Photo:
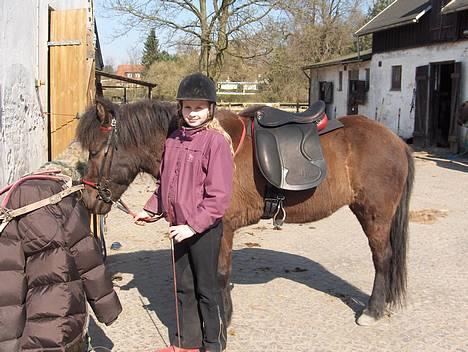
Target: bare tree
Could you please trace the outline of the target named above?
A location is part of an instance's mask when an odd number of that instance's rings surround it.
[[[274,100],[278,99],[301,102],[307,101],[308,95],[307,87],[309,82],[301,68],[311,63],[327,60],[334,57],[350,53],[353,49],[354,38],[353,34],[361,23],[364,16],[362,5],[364,0],[283,0],[280,4],[286,15],[285,19],[289,31],[279,43],[269,57],[267,74],[268,86],[264,93],[265,99]]]
[[[271,13],[276,0],[200,0],[196,2],[189,0],[107,0],[107,7],[116,12],[129,28],[137,26],[146,26],[162,30],[168,31],[184,45],[198,48],[199,54],[199,70],[214,78],[219,75],[223,65],[225,55],[228,51],[230,39],[241,37],[243,33],[252,33],[262,26],[262,21]],[[259,53],[252,53],[249,55],[256,55]]]

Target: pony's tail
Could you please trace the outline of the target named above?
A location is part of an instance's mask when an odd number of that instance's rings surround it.
[[[401,307],[405,305],[406,298],[407,278],[407,272],[406,259],[408,239],[409,205],[414,179],[414,163],[410,148],[406,146],[406,152],[408,167],[408,172],[403,192],[398,206],[393,218],[390,233],[390,240],[392,252],[389,273],[386,300],[390,307]]]

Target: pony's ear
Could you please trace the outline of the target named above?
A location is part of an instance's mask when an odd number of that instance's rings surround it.
[[[107,110],[106,108],[101,102],[97,101],[96,104],[96,106],[97,116],[102,125],[108,125],[110,122],[110,114]]]

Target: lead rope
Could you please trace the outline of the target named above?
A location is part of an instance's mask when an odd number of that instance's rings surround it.
[[[179,312],[178,312],[177,291],[177,283],[176,274],[175,259],[174,240],[172,237],[170,241],[171,243],[171,251],[172,261],[173,277],[174,297],[175,303],[176,319],[176,323],[178,342],[178,348],[182,348],[181,344],[180,331]]]

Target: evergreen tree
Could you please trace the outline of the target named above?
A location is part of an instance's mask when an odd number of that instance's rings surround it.
[[[142,63],[145,67],[146,72],[154,62],[159,61],[171,61],[176,60],[174,56],[165,51],[160,51],[159,46],[159,42],[156,36],[154,28],[153,30],[152,28],[146,40],[144,47],[142,59]]]
[[[156,37],[155,30],[151,29],[149,34],[144,45],[144,47],[142,59],[142,64],[144,65],[146,70],[148,70],[152,63],[153,63],[158,60],[160,56],[159,47],[159,42],[157,38]]]

